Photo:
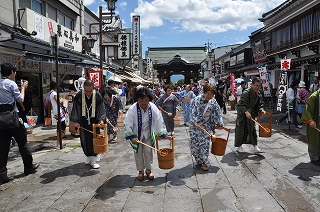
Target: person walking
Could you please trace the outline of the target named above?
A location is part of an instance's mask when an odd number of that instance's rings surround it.
[[[319,77],[318,76],[314,76],[313,78],[313,82],[310,86],[309,89],[310,93],[312,93],[320,89],[319,81]]]
[[[289,110],[289,113],[292,114],[293,120],[294,126],[295,124],[296,129],[301,129],[302,127],[302,126],[298,124],[297,117],[297,100],[301,100],[300,99],[298,92],[298,88],[299,82],[298,80],[293,80],[289,88],[286,93],[286,98],[287,106]],[[279,126],[281,126],[281,122],[287,118],[288,118],[288,112],[287,112],[278,120],[276,120],[276,124]]]
[[[207,84],[203,86],[203,94],[198,95],[191,103],[190,110],[190,147],[191,153],[195,159],[196,163],[201,167],[204,172],[209,170],[210,163],[208,158],[209,154],[209,150],[211,139],[205,132],[204,130],[209,131],[213,130],[214,126],[217,125],[223,126],[223,121],[222,119],[220,106],[214,98],[214,95],[216,91],[216,86],[211,84]]]
[[[196,96],[191,89],[190,85],[186,85],[183,91],[174,93],[175,94],[179,97],[183,98],[182,99],[182,103],[184,118],[184,125],[186,126],[190,121],[190,108],[191,100],[195,98]]]
[[[224,94],[225,86],[226,85],[224,85],[222,80],[220,79],[219,78],[217,86],[215,87],[217,87],[217,91],[215,95],[215,98],[221,109],[223,109],[223,114],[226,114],[227,110],[226,112],[226,107],[224,99],[225,93]]]
[[[254,154],[264,153],[257,145],[257,135],[256,131],[255,122],[251,119],[255,119],[260,111],[264,116],[266,113],[263,107],[264,105],[263,98],[259,90],[262,84],[262,80],[256,76],[252,81],[250,88],[245,89],[238,104],[237,109],[237,115],[235,133],[235,142],[234,146],[237,147],[237,152],[242,153],[244,152],[242,145],[245,144],[250,144],[254,146]]]
[[[313,92],[310,96],[306,102],[305,109],[302,115],[302,121],[308,124],[306,128],[307,128],[307,135],[308,151],[310,159],[312,164],[319,166],[320,166],[320,136],[319,132],[316,128],[320,129],[320,122],[319,118],[320,114],[319,112],[320,110],[319,105],[320,107],[320,90],[316,90],[318,91]]]
[[[93,130],[92,124],[97,124],[99,128],[103,128],[104,121],[106,118],[106,114],[103,102],[103,98],[100,93],[94,90],[94,83],[90,80],[86,80],[84,83],[84,90],[79,91],[76,95],[73,100],[73,106],[70,118],[70,121],[75,122],[74,126],[76,131],[81,125],[81,127],[91,131]],[[85,130],[80,129],[80,140],[83,151],[86,156],[85,160],[85,164],[89,164],[95,169],[99,168],[101,166],[96,163],[100,160],[96,153],[94,153],[93,144],[93,134]]]
[[[136,141],[140,141],[144,143],[154,147],[155,143],[155,136],[161,136],[166,138],[168,136],[163,119],[159,110],[156,105],[152,103],[153,96],[149,89],[145,87],[143,87],[136,91],[137,102],[132,105],[127,112],[124,121],[124,128],[125,136],[126,140],[129,140],[130,144],[134,151],[134,155],[137,171],[138,169],[138,180],[142,181],[144,178],[144,173],[146,173],[148,179],[153,181],[154,177],[151,166],[153,159],[153,153],[151,148],[144,145],[140,144]]]
[[[310,95],[310,94],[309,90],[305,88],[305,83],[304,81],[300,81],[299,85],[297,86],[299,87],[298,90],[298,94],[300,98],[300,101],[296,102],[298,103],[298,107],[305,106],[306,103]],[[302,116],[302,113],[299,113],[299,108],[298,110],[298,115],[300,118],[301,120]]]
[[[155,102],[155,105],[160,109],[158,110],[162,111],[162,116],[164,120],[166,127],[167,132],[172,136],[174,135],[174,122],[173,118],[178,115],[179,110],[180,108],[179,103],[180,103],[178,99],[175,95],[172,94],[172,89],[171,87],[167,85],[164,89],[165,93],[161,95],[159,99]]]
[[[127,83],[125,82],[124,81],[120,87],[122,91],[121,96],[120,94],[120,98],[122,105],[122,110],[125,114],[126,99],[127,93]]]
[[[109,141],[116,141],[117,139],[117,130],[115,130],[112,126],[117,126],[117,122],[118,118],[122,113],[123,107],[122,109],[122,104],[120,98],[113,94],[113,92],[112,88],[107,88],[103,90],[101,94],[103,98],[106,115],[106,120],[108,124],[108,129]],[[110,135],[113,135],[113,138],[110,137]]]
[[[58,110],[57,101],[58,103],[57,94],[57,84],[55,81],[51,81],[50,84],[50,100],[53,112],[53,117],[58,121]],[[60,137],[64,138],[65,136],[66,125],[65,118],[66,110],[61,107],[62,103],[63,102],[59,101],[60,108],[61,126],[61,132],[62,136]],[[57,147],[60,145],[59,134],[58,128],[57,129],[57,141],[56,145]],[[61,144],[64,146],[68,143],[65,142]],[[58,122],[57,124],[57,126],[58,126]]]
[[[31,153],[29,144],[27,140],[27,133],[23,123],[22,119],[19,119],[18,125],[13,128],[7,128],[7,126],[1,126],[0,131],[0,184],[6,183],[12,180],[12,177],[8,177],[7,172],[7,166],[9,150],[10,150],[11,138],[14,137],[18,145],[19,151],[21,155],[23,161],[24,167],[24,174],[28,175],[36,172],[38,167],[39,167],[39,163],[33,163],[33,158]],[[1,66],[1,73],[2,77],[0,80],[0,112],[10,111],[14,110],[18,112],[15,102],[23,102],[24,97],[25,93],[25,89],[27,82],[21,82],[21,93],[18,89],[18,85],[14,82],[17,68],[9,63],[2,63]]]

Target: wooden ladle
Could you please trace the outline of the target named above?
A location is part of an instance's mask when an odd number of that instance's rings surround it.
[[[79,127],[79,128],[89,132],[93,134],[95,134],[94,132],[80,126]],[[103,135],[101,134],[96,134],[97,139],[98,138],[103,138]]]
[[[173,114],[164,110],[161,110],[164,112],[168,114],[168,116],[172,116]]]
[[[111,125],[112,128],[113,126],[113,130],[116,131],[118,130],[118,127],[116,127],[112,124],[111,124],[110,120],[106,118],[107,123]]]
[[[251,119],[251,120],[258,124],[260,127],[268,133],[270,132],[270,129],[268,129],[264,127],[258,122],[252,118]]]
[[[149,145],[142,142],[138,140],[136,142],[144,145],[148,147],[157,151],[158,153],[159,151],[159,154],[163,157],[167,156],[168,155],[168,151],[165,149],[160,149],[160,150]]]
[[[216,140],[216,136],[214,134],[210,134],[207,130],[203,128],[203,131],[210,136],[212,142],[214,142]]]

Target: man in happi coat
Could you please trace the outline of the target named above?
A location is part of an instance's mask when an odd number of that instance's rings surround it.
[[[164,89],[165,93],[162,95],[160,97],[155,103],[155,105],[160,109],[158,110],[162,111],[162,116],[164,120],[166,127],[167,132],[171,134],[173,137],[174,133],[174,122],[173,118],[177,115],[180,108],[179,106],[179,102],[178,98],[174,95],[172,93],[172,89],[170,86],[166,86]]]
[[[90,80],[86,80],[84,83],[84,90],[78,92],[73,100],[73,106],[70,118],[70,121],[75,122],[75,128],[79,128],[80,126],[91,131],[93,130],[92,124],[98,124],[98,127],[103,127],[104,121],[106,118],[106,114],[103,102],[103,98],[100,93],[94,90],[94,83]],[[85,164],[90,164],[94,168],[99,168],[100,166],[96,163],[99,159],[94,152],[93,145],[93,134],[85,130],[80,129],[80,139],[82,148],[84,153],[87,157],[85,159]]]
[[[260,78],[257,77],[252,79],[251,87],[244,90],[241,98],[238,103],[237,110],[237,114],[235,134],[235,147],[238,147],[237,150],[240,154],[244,152],[242,144],[252,144],[254,147],[254,153],[257,154],[264,152],[258,147],[257,142],[257,135],[255,126],[255,122],[251,119],[255,119],[260,111],[264,116],[265,112],[263,107],[264,105],[263,98],[259,90],[261,86],[262,82]]]
[[[126,140],[129,140],[132,147],[134,151],[134,156],[137,170],[139,171],[137,179],[141,181],[144,179],[144,173],[146,173],[148,179],[153,181],[154,177],[151,171],[151,166],[153,159],[153,153],[151,148],[137,142],[140,141],[150,146],[154,147],[156,135],[157,136],[167,137],[167,133],[163,119],[159,110],[153,102],[152,104],[153,96],[150,90],[146,87],[142,87],[136,92],[137,102],[132,105],[127,112],[124,121],[124,131]]]
[[[308,123],[307,128],[307,133],[308,151],[310,159],[312,164],[319,166],[320,166],[320,145],[319,138],[320,140],[319,132],[316,128],[320,129],[320,117],[319,119],[320,111],[320,90],[318,90],[311,94],[306,103],[304,111],[301,118],[303,122]]]

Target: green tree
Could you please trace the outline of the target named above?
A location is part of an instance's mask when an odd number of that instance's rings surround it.
[[[184,84],[184,79],[179,79],[181,80],[178,80],[176,84]]]

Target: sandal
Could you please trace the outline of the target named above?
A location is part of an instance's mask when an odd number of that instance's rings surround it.
[[[137,177],[139,181],[142,181],[144,178],[144,171],[139,171],[138,177]]]
[[[201,168],[202,168],[203,171],[208,171],[209,169],[209,168],[206,164],[202,164]]]
[[[151,171],[152,170],[148,170],[147,168],[146,173],[146,174],[149,180],[153,180],[154,178],[154,176]]]
[[[115,141],[117,140],[117,136],[114,136],[112,140]]]

